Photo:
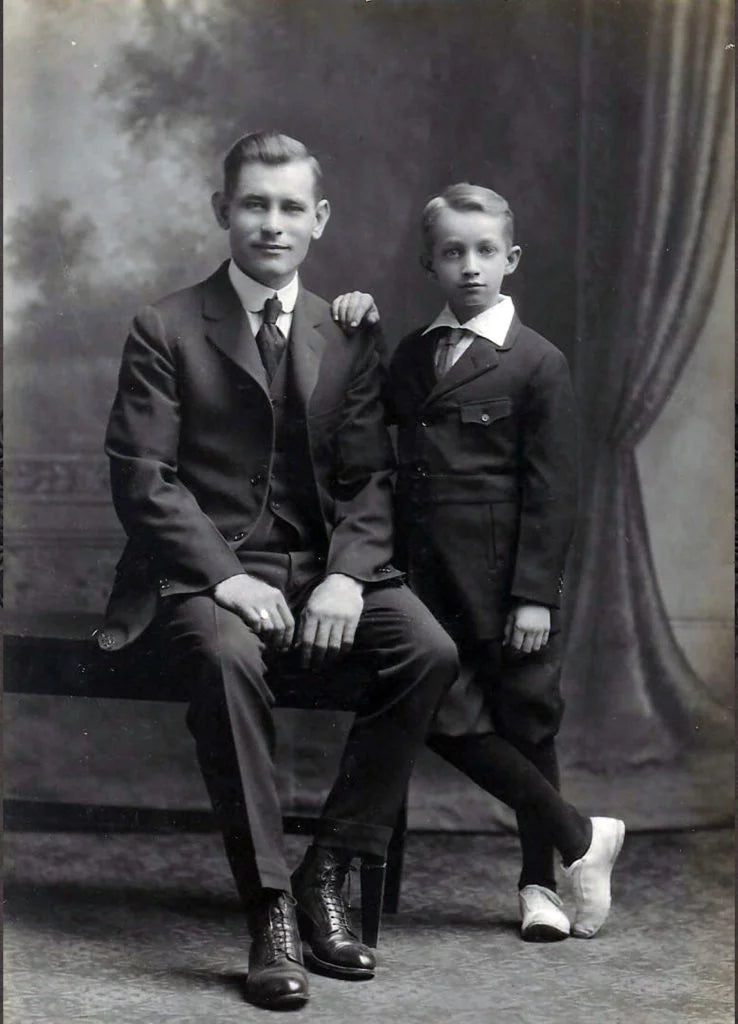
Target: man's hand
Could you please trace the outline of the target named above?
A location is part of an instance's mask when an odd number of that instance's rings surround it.
[[[283,594],[279,590],[264,582],[243,572],[228,578],[218,583],[213,590],[213,597],[218,604],[236,614],[260,636],[267,645],[277,650],[286,650],[290,648],[294,634],[295,622]]]
[[[516,651],[527,654],[541,650],[548,643],[551,623],[550,611],[548,607],[532,604],[520,604],[509,613],[506,621],[504,635],[504,643]]]
[[[315,669],[321,666],[326,658],[332,659],[351,650],[363,605],[363,585],[353,578],[340,574],[330,574],[313,590],[301,616],[298,641],[301,647],[301,661],[303,668],[311,667]]]
[[[337,296],[331,304],[332,317],[344,331],[350,331],[355,329],[363,323],[365,327],[372,327],[378,325],[380,318],[379,311],[371,294],[355,291]]]

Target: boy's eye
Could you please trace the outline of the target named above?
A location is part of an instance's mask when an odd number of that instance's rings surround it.
[[[444,255],[448,258],[456,258],[461,254],[461,250],[457,247],[451,247],[444,250]]]
[[[496,248],[491,245],[482,245],[479,250],[481,254],[486,255],[492,255],[496,253]]]

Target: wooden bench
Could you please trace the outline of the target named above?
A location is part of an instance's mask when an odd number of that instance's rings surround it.
[[[41,636],[23,632],[6,632],[4,639],[4,688],[7,693],[64,696],[85,699],[113,698],[149,701],[185,701],[182,692],[155,653],[143,640],[115,654],[104,654],[90,637],[91,628],[86,636]],[[5,826],[8,830],[71,831],[210,831],[216,828],[212,812],[196,809],[173,810],[11,799],[4,800]],[[384,864],[366,857],[360,864],[362,941],[373,947],[377,946],[382,911],[395,914],[398,908],[406,827],[406,805],[402,806]],[[305,709],[347,710],[333,699],[308,701],[299,686],[288,679],[278,690],[278,706]],[[284,826],[287,833],[314,834],[317,818],[305,815],[285,815]]]

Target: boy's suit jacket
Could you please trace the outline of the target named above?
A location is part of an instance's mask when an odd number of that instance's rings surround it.
[[[274,416],[263,367],[248,321],[224,265],[208,279],[145,308],[135,319],[124,350],[118,388],[106,436],[114,503],[129,540],[119,564],[99,643],[112,651],[136,638],[151,621],[161,597],[201,591],[242,570],[236,550],[254,525],[267,500],[274,447]],[[294,312],[290,340],[290,359],[299,415],[304,418],[306,446],[303,478],[295,483],[320,509],[324,534],[320,552],[327,572],[342,572],[367,582],[386,581],[399,574],[389,566],[392,550],[391,476],[394,460],[379,398],[380,379],[373,345],[347,339],[331,318],[327,303],[302,288]]]
[[[557,627],[565,560],[574,526],[577,500],[577,446],[575,405],[566,359],[550,342],[520,323],[516,315],[501,348],[479,337],[439,381],[432,361],[438,334],[416,331],[401,342],[391,362],[387,382],[387,400],[398,427],[399,464],[397,490],[398,532],[411,585],[458,641],[499,639],[512,599],[550,606],[554,631]]]

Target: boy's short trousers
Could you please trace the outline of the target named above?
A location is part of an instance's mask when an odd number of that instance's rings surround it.
[[[536,745],[555,736],[560,726],[564,708],[560,685],[563,643],[561,633],[551,634],[547,645],[540,652],[529,654],[516,654],[498,640],[485,642],[472,650],[461,650],[461,673],[439,707],[430,731],[448,735],[482,734],[493,731],[510,740]]]

